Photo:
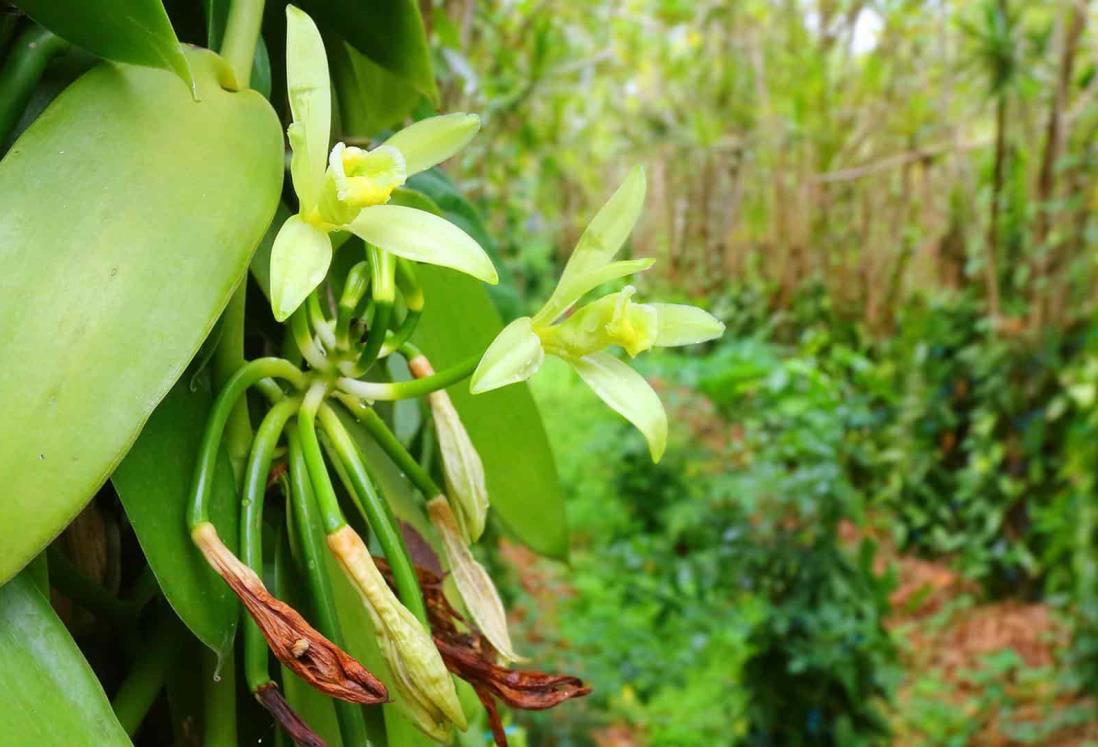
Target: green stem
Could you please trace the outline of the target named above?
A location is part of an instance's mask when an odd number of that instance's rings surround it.
[[[372,401],[389,401],[416,398],[447,387],[471,375],[478,365],[480,356],[473,356],[451,367],[422,378],[399,382],[366,382],[348,377],[342,377],[337,381],[340,389],[361,399]]]
[[[278,358],[260,358],[246,364],[235,372],[219,393],[208,419],[194,474],[188,512],[188,525],[191,529],[208,520],[208,503],[211,493],[218,452],[226,423],[237,401],[247,388],[255,384],[261,379],[274,377],[286,379],[294,386],[300,389],[305,386],[305,375],[288,361]]]
[[[0,72],[0,143],[7,140],[13,128],[20,118],[50,59],[68,47],[68,43],[35,23],[19,36]]]
[[[370,278],[370,264],[364,261],[356,264],[349,270],[338,304],[338,308],[336,328],[336,337],[337,343],[342,350],[350,347],[350,325],[353,319],[355,310],[364,296],[369,286]]]
[[[220,319],[221,335],[214,352],[212,370],[215,386],[221,388],[235,372],[245,364],[244,351],[244,334],[246,291],[246,277],[238,285]],[[236,482],[240,484],[252,438],[252,428],[246,400],[241,399],[234,407],[227,421],[224,439]]]
[[[396,522],[387,504],[376,491],[360,451],[333,409],[326,405],[322,405],[319,413],[320,423],[347,472],[366,513],[369,524],[391,568],[398,596],[403,604],[426,626],[427,622],[426,611],[416,574]]]
[[[305,303],[309,323],[321,340],[326,349],[334,352],[336,340],[332,326],[322,309],[318,293],[316,289],[307,296]]]
[[[395,301],[395,287],[396,265],[395,258],[389,253],[371,245],[367,245],[371,274],[371,292],[374,303],[374,314],[370,326],[366,344],[355,363],[354,370],[356,377],[368,371],[376,360],[385,340]]]
[[[263,419],[257,431],[245,473],[240,528],[240,555],[243,562],[261,575],[263,568],[262,543],[262,512],[265,492],[273,454],[286,423],[300,405],[300,400],[291,397],[276,404]],[[266,642],[259,628],[250,615],[244,619],[244,666],[246,682],[253,693],[261,686],[271,682],[268,669],[268,654]]]
[[[83,575],[61,551],[51,545],[47,550],[50,576],[49,581],[61,594],[95,615],[117,624],[129,624],[134,621],[135,607],[113,595],[103,587]]]
[[[384,357],[401,348],[409,344],[408,341],[414,332],[423,313],[419,310],[407,309],[405,316],[396,332],[391,334],[387,335],[386,342],[379,356]]]
[[[263,16],[264,0],[231,0],[223,41],[221,48],[221,53],[231,69],[240,88],[248,87]]]
[[[403,258],[397,258],[396,273],[396,283],[401,292],[406,309],[406,314],[395,334],[388,336],[380,355],[385,356],[400,348],[407,343],[417,326],[421,316],[424,305],[424,297],[422,289],[415,272],[414,263]]]
[[[319,381],[309,391],[299,412],[298,423],[298,431],[304,458],[317,501],[326,534],[331,534],[346,525],[337,497],[325,464],[316,431],[316,422],[317,412],[327,392],[327,386]]]
[[[424,496],[427,500],[444,493],[426,471],[404,447],[374,409],[354,412],[372,438]]]
[[[299,351],[312,369],[325,372],[333,370],[333,364],[316,344],[308,322],[308,312],[304,304],[290,316],[290,329]]]
[[[203,681],[205,685],[203,696],[203,719],[204,731],[202,743],[204,747],[238,747],[236,709],[236,675],[234,651],[231,647],[220,655],[205,649],[202,664]]]
[[[310,594],[317,623],[322,634],[346,649],[336,609],[334,595],[327,571],[327,553],[317,507],[310,483],[308,467],[296,433],[292,429],[288,432],[289,456],[290,498]],[[361,707],[337,699],[335,705],[342,741],[345,745],[367,745],[366,726]]]
[[[123,681],[111,702],[116,717],[126,732],[131,738],[135,735],[164,684],[167,671],[172,664],[179,649],[180,627],[172,612],[165,612],[153,634],[140,649],[134,665]]]

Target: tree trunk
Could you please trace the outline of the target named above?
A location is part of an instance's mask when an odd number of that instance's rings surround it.
[[[1036,192],[1037,213],[1033,237],[1033,248],[1038,252],[1033,273],[1030,326],[1036,332],[1047,318],[1049,309],[1048,288],[1042,292],[1052,262],[1053,247],[1046,246],[1052,225],[1052,210],[1049,204],[1056,196],[1056,166],[1061,156],[1064,140],[1064,113],[1068,104],[1076,54],[1086,21],[1085,4],[1076,0],[1064,0],[1064,8],[1058,21],[1058,37],[1060,41],[1060,59],[1057,79],[1046,127],[1046,138],[1040,166]]]
[[[988,310],[994,330],[1001,317],[1000,290],[999,286],[1000,278],[998,267],[1000,205],[1003,193],[1006,152],[1006,129],[1007,99],[1005,93],[999,93],[996,103],[996,124],[992,190],[987,241],[987,254],[985,264],[985,279]]]

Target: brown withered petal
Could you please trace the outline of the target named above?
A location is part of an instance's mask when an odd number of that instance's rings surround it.
[[[321,692],[344,701],[365,704],[385,703],[389,700],[385,686],[353,658],[309,625],[296,610],[271,595],[255,573],[223,545],[211,523],[197,525],[192,532],[192,538],[210,564],[222,577],[239,598],[262,632],[275,656],[300,678]]]
[[[482,653],[471,646],[456,645],[436,636],[435,641],[450,671],[474,685],[485,687],[511,707],[528,710],[541,710],[553,707],[568,699],[585,696],[592,691],[577,678],[565,675],[552,675],[535,671],[507,669],[485,659]]]
[[[511,707],[529,710],[547,709],[569,699],[588,695],[592,690],[576,677],[548,674],[534,671],[509,669],[493,663],[496,653],[485,637],[473,629],[466,633],[460,632],[456,623],[465,621],[444,596],[441,576],[417,565],[415,569],[424,597],[434,641],[449,671],[470,683],[486,710],[496,747],[507,747],[508,743],[494,697],[498,697]],[[375,558],[375,565],[392,586],[392,577],[389,567],[383,558]]]
[[[275,683],[270,683],[261,686],[256,690],[255,695],[260,704],[270,713],[282,728],[299,747],[326,747],[325,741],[311,729],[289,705]]]
[[[508,741],[496,703],[491,693],[484,688],[477,686],[474,690],[485,709],[492,734],[497,747],[508,747]]]

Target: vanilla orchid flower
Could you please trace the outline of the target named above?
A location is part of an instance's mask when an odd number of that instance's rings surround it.
[[[584,295],[605,282],[648,269],[654,262],[650,259],[613,261],[635,224],[643,207],[646,185],[643,169],[635,168],[587,227],[567,263],[557,287],[543,308],[531,317],[521,317],[508,324],[489,346],[472,377],[471,392],[477,394],[531,378],[540,367],[547,353],[567,361],[604,402],[635,425],[646,438],[653,461],[659,461],[666,447],[667,419],[661,400],[644,378],[607,349],[621,346],[631,358],[655,346],[681,346],[715,339],[723,333],[725,325],[704,310],[688,305],[633,302],[634,289],[629,287],[586,304],[565,319],[561,319]]]
[[[291,148],[290,176],[299,201],[299,212],[285,221],[275,239],[271,254],[271,299],[275,317],[281,322],[290,316],[326,275],[334,251],[329,233],[344,230],[383,250],[407,259],[452,268],[492,284],[498,282],[497,272],[483,249],[462,230],[435,214],[409,207],[387,204],[393,191],[405,183],[406,179],[447,159],[471,140],[481,126],[477,115],[456,113],[422,120],[398,132],[377,148],[367,150],[338,143],[329,151],[331,116],[330,80],[323,40],[313,20],[297,7],[287,5],[287,84],[292,120],[287,132]]]

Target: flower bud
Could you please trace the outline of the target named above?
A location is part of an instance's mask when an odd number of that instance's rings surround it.
[[[443,741],[448,738],[451,723],[463,731],[468,727],[450,675],[429,634],[415,617],[397,599],[376,567],[363,541],[351,527],[345,526],[328,535],[329,548],[358,592],[371,618],[379,648],[390,666],[396,688],[402,697],[401,702],[420,729],[436,740]]]
[[[459,532],[454,515],[445,497],[439,496],[430,501],[427,506],[431,521],[443,540],[443,547],[449,563],[451,573],[463,602],[474,622],[500,656],[509,661],[522,661],[521,657],[514,652],[508,630],[505,609],[491,578],[470,552]]]
[[[475,542],[482,535],[485,525],[489,502],[482,462],[446,390],[439,390],[427,395],[436,428],[446,486],[449,494],[454,499],[453,507],[458,526],[467,543]],[[435,373],[425,356],[420,355],[409,361],[409,369],[416,378],[422,378]]]
[[[192,530],[192,538],[211,566],[229,585],[256,622],[276,657],[300,678],[327,695],[351,702],[367,704],[388,702],[388,693],[385,686],[350,656],[309,625],[296,610],[272,596],[254,571],[237,558],[220,540],[215,527],[210,522],[203,522]]]

